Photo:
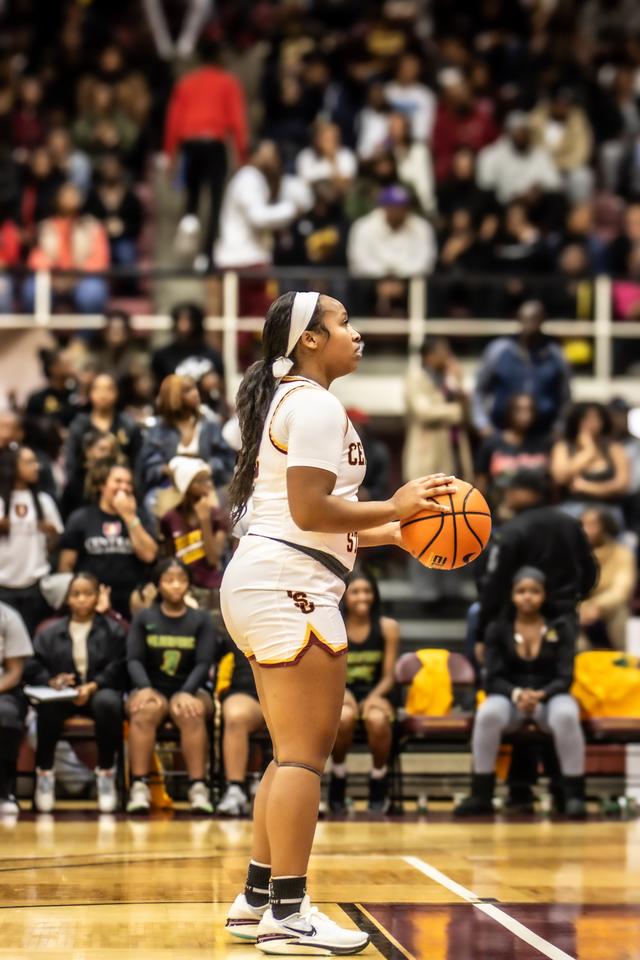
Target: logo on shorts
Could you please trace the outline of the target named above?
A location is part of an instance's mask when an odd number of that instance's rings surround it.
[[[315,609],[315,603],[309,600],[306,593],[299,591],[287,591],[287,596],[292,599],[295,606],[304,614],[311,614]]]

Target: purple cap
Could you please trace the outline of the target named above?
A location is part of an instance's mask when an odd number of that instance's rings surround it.
[[[379,205],[391,207],[410,206],[412,202],[412,198],[408,190],[400,185],[396,184],[385,187],[380,193],[378,199]]]

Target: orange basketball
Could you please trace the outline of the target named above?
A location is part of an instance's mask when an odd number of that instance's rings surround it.
[[[484,496],[469,483],[456,478],[456,493],[433,498],[450,505],[452,512],[447,514],[424,510],[401,521],[401,536],[406,549],[426,567],[439,570],[449,570],[462,567],[476,560],[489,540],[492,524],[490,511]]]

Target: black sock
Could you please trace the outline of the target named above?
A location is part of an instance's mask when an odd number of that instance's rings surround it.
[[[269,899],[273,917],[278,920],[282,920],[294,913],[299,912],[301,904],[306,892],[306,876],[300,877],[283,877],[271,879]]]
[[[247,878],[244,891],[245,898],[251,907],[262,907],[267,905],[269,901],[269,883],[271,875],[271,867],[269,866],[250,861],[247,874]]]
[[[6,761],[0,758],[0,799],[7,799],[12,792],[13,784],[13,767]]]

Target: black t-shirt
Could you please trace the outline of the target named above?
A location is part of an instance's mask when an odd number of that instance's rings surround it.
[[[100,582],[111,588],[111,602],[113,609],[126,618],[130,618],[129,598],[132,591],[147,577],[148,566],[135,555],[125,522],[119,516],[105,512],[96,505],[78,508],[70,515],[60,542],[60,550],[69,549],[78,553],[75,571],[84,571],[94,574]]]
[[[28,397],[26,412],[32,416],[41,417],[47,417],[67,427],[76,415],[85,408],[78,401],[77,394],[71,389],[65,388],[59,389],[48,386],[41,390],[33,393]]]
[[[206,681],[209,670],[215,659],[216,636],[210,612],[191,608],[179,617],[168,617],[158,603],[150,608],[139,612],[133,619],[127,641],[127,657],[129,673],[133,686],[137,688],[152,687],[169,698],[178,692],[195,693]]]

